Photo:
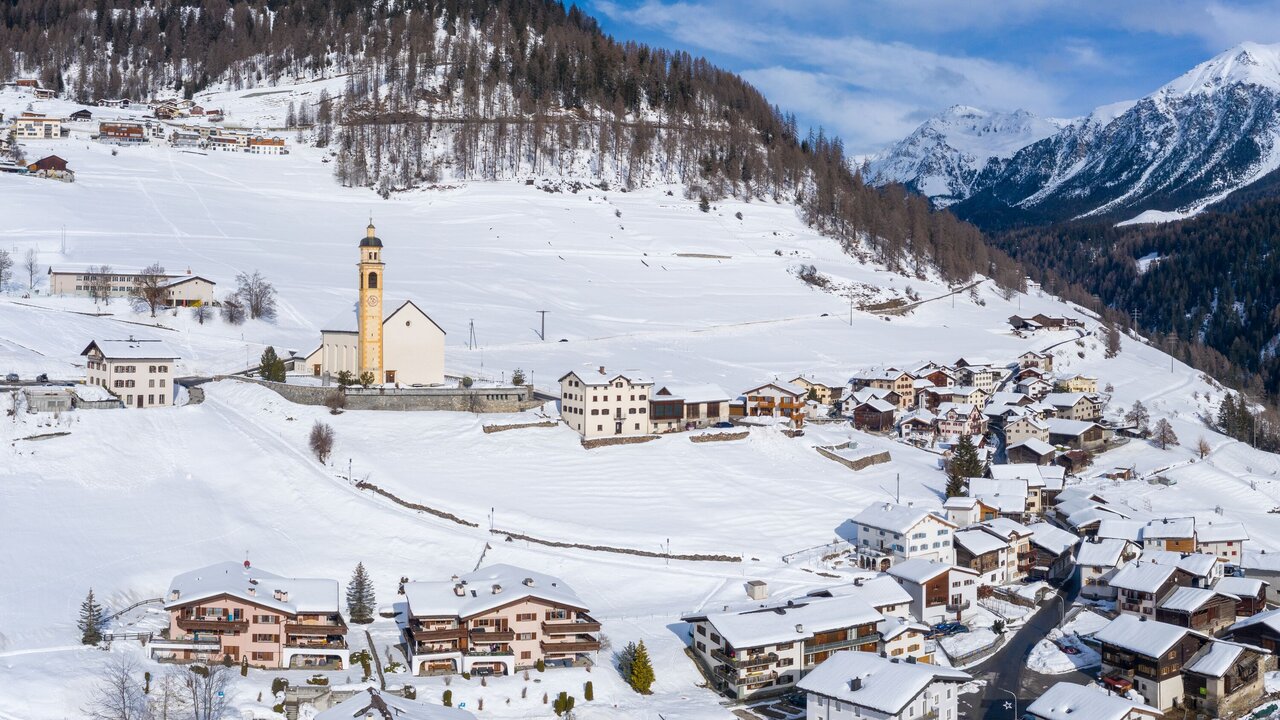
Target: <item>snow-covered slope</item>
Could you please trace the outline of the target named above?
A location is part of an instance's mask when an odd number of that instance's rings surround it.
[[[876,183],[898,182],[929,197],[940,207],[969,197],[972,183],[993,159],[1007,159],[1019,150],[1060,130],[1068,121],[1039,117],[1025,110],[1003,113],[959,105],[949,108],[926,121],[906,138],[868,162],[868,181]]]
[[[1088,116],[1045,130],[1053,121],[1013,123],[1012,132],[993,135],[1002,142],[966,151],[964,141],[973,135],[970,124],[956,121],[954,108],[927,122],[872,167],[882,168],[871,177],[909,183],[942,205],[956,204],[958,214],[984,225],[997,227],[1016,221],[1046,222],[1097,215],[1134,217],[1147,210],[1187,217],[1280,167],[1280,45],[1242,43],[1205,62],[1139,100],[1100,107]],[[1007,149],[1024,134],[1029,139],[1022,147]]]
[[[674,187],[625,193],[546,182],[472,183],[377,198],[372,192],[336,186],[320,152],[302,147],[285,156],[204,155],[161,147],[108,148],[77,133],[70,139],[28,146],[28,155],[59,154],[78,172],[73,185],[0,174],[0,248],[38,251],[40,261],[188,267],[227,286],[237,271],[259,268],[279,289],[282,312],[276,323],[198,324],[186,312],[149,319],[116,302],[96,310],[88,300],[0,293],[0,371],[79,377],[79,352],[90,338],[126,335],[166,339],[183,353],[178,374],[227,372],[250,365],[266,345],[306,352],[318,342],[319,325],[354,301],[356,246],[371,212],[385,245],[387,295],[412,299],[447,330],[447,371],[494,379],[521,367],[546,392],[564,372],[604,366],[739,391],[763,381],[976,354],[1001,360],[1054,344],[1055,366],[1112,384],[1116,409],[1141,398],[1156,417],[1170,417],[1183,443],[1164,452],[1137,441],[1098,460],[1146,472],[1167,466],[1177,486],[1099,486],[1148,510],[1222,507],[1252,532],[1251,548],[1280,550],[1280,486],[1274,480],[1280,461],[1204,430],[1199,418],[1222,394],[1193,370],[1129,339],[1119,357],[1105,360],[1100,341],[1066,332],[1028,340],[1010,335],[1005,318],[1014,313],[1085,314],[1038,292],[1005,297],[987,284],[954,296],[933,280],[907,279],[857,260],[802,225],[790,205],[729,202],[702,213]],[[382,605],[392,605],[398,578],[441,579],[487,562],[508,562],[565,578],[601,620],[614,647],[643,638],[655,660],[655,695],[641,697],[624,688],[603,651],[596,671],[546,672],[535,690],[580,692],[586,679],[595,682],[596,701],[580,704],[582,718],[732,718],[686,657],[680,613],[744,602],[743,581],[761,577],[781,597],[850,577],[847,569],[820,566],[822,551],[782,558],[833,541],[861,508],[896,496],[924,507],[939,507],[945,482],[936,455],[836,425],[811,424],[799,439],[762,427],[742,441],[694,444],[680,434],[642,445],[583,450],[565,426],[486,434],[481,425],[537,417],[481,417],[460,413],[342,413],[294,405],[261,388],[228,381],[209,384],[204,404],[153,411],[79,411],[54,419],[24,414],[0,421],[0,514],[5,560],[0,563],[0,716],[39,720],[78,717],[104,653],[79,650],[74,625],[77,604],[91,586],[112,609],[161,594],[173,574],[218,561],[244,559],[277,573],[346,579],[358,560],[370,569]],[[486,717],[545,717],[539,691],[523,697],[520,676],[488,680],[453,678],[454,699],[485,699]],[[869,302],[912,293],[935,300],[902,317],[850,312],[847,296],[813,289],[794,276],[804,262]],[[740,554],[743,562],[680,562],[508,541],[489,526],[555,540],[657,551]],[[892,454],[892,461],[855,474],[815,453],[813,446],[851,441]],[[277,674],[301,683],[310,672],[253,672],[237,682],[236,706],[267,719],[273,698],[256,699]],[[352,487],[348,475],[477,523],[469,528],[414,512]],[[306,434],[316,419],[332,424],[337,437],[332,464],[322,466],[306,452]],[[267,117],[287,93],[229,100],[235,118]],[[393,622],[380,620],[371,631],[380,658],[396,640]],[[421,697],[439,701],[444,680],[415,677]],[[1205,461],[1193,462],[1195,439],[1204,433],[1216,449]],[[538,310],[548,310],[546,343],[537,339]],[[136,645],[117,642],[113,653],[140,653]],[[467,347],[472,319],[478,345]]]

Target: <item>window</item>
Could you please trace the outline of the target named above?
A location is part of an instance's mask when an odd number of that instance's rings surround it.
[[[254,661],[274,661],[274,652],[260,652],[256,651],[251,653],[251,659]]]
[[[521,659],[526,660],[531,659],[531,651],[521,651]]]
[[[553,610],[547,610],[544,615],[545,620],[561,620],[568,619],[568,612],[563,609],[557,609]]]
[[[368,288],[373,289],[378,289],[378,278],[376,272],[370,272],[368,276]]]
[[[696,626],[696,632],[700,635],[707,636],[706,626],[700,624]]]
[[[516,622],[536,622],[537,618],[537,613],[519,613],[516,617]]]
[[[525,633],[518,633],[514,636],[516,640],[526,641],[535,639],[535,634],[530,632]]]
[[[252,641],[254,642],[275,643],[279,641],[279,635],[274,634],[256,633],[252,635]]]
[[[710,635],[711,642],[717,645],[721,644],[721,637],[716,633],[712,632]]]
[[[696,641],[695,644],[698,650],[705,653],[706,651],[706,644],[701,641]]]
[[[794,665],[794,658],[787,657],[789,658],[783,658],[778,660],[777,665],[779,667],[789,667]]]

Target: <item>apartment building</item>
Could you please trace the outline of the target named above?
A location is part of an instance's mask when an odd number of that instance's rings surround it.
[[[1139,548],[1135,543],[1122,539],[1103,539],[1094,538],[1081,543],[1076,554],[1076,567],[1080,577],[1080,596],[1092,599],[1115,599],[1117,592],[1110,584],[1111,578],[1126,564],[1138,555]]]
[[[651,431],[649,409],[654,382],[645,378],[620,374],[607,376],[603,365],[595,375],[570,372],[560,378],[562,419],[586,440],[611,437],[646,436]]]
[[[99,123],[98,139],[103,142],[122,144],[138,144],[148,142],[147,128],[141,123],[116,121],[110,122],[104,121]]]
[[[120,399],[125,407],[137,409],[172,406],[174,396],[173,371],[178,355],[163,342],[156,340],[136,340],[131,337],[126,340],[93,340],[80,354],[86,358],[86,384],[102,387]]]
[[[809,392],[805,388],[787,383],[771,382],[745,390],[740,397],[740,407],[736,412],[744,416],[758,416],[803,418]]]
[[[925,623],[936,623],[948,620],[963,620],[967,612],[976,606],[978,587],[981,581],[978,571],[945,563],[922,559],[912,559],[889,568],[888,573],[911,597],[910,611],[914,617]]]
[[[956,527],[954,523],[928,510],[886,502],[873,504],[849,520],[854,526],[856,537],[852,540],[861,567],[883,571],[893,564],[915,558],[953,563],[952,534]]]
[[[847,651],[838,653],[812,671],[798,686],[807,693],[806,720],[842,720],[846,718],[875,718],[879,720],[959,720],[958,698],[961,684],[973,679],[969,674],[956,669],[880,656],[874,653]]]
[[[1234,521],[1223,521],[1219,522],[1197,522],[1195,528],[1196,552],[1215,555],[1225,563],[1236,566],[1240,565],[1244,555],[1244,546],[1249,537],[1248,533],[1242,523]]]
[[[346,639],[348,629],[339,611],[338,583],[334,580],[286,578],[253,567],[247,562],[223,562],[175,576],[164,598],[164,608],[169,614],[169,625],[162,638],[153,638],[147,646],[153,657],[175,661],[246,661],[255,667],[280,668],[328,665],[349,667],[349,649]]]
[[[803,388],[817,402],[823,405],[832,406],[841,402],[848,387],[848,381],[831,378],[816,378],[800,375],[793,379],[790,384]]]
[[[255,136],[248,139],[244,149],[251,154],[278,155],[288,154],[288,150],[284,139],[279,137],[269,137]]]
[[[741,700],[791,687],[806,673],[838,651],[852,649],[876,653],[881,638],[876,626],[885,618],[859,596],[842,595],[826,598],[806,597],[735,611],[687,615],[681,619],[691,625],[692,648],[695,656],[718,691],[730,698]]]
[[[1159,564],[1148,561],[1139,560],[1124,566],[1110,579],[1110,585],[1117,590],[1117,612],[1140,616],[1153,617],[1160,601],[1170,594],[1177,587],[1191,587],[1191,575],[1172,564]]]
[[[895,392],[899,398],[899,410],[904,411],[910,410],[916,406],[916,395],[915,378],[911,373],[895,368],[866,371],[856,375],[851,380],[851,387],[855,391],[865,388],[888,390]]]
[[[14,119],[12,126],[15,140],[20,141],[28,140],[55,139],[62,137],[62,120],[34,113],[24,112]]]
[[[410,670],[417,675],[447,674],[462,672],[509,674],[535,666],[540,660],[549,666],[591,665],[593,656],[600,650],[600,623],[594,620],[574,590],[561,579],[506,564],[497,564],[444,581],[407,582],[401,585],[408,619],[404,629],[405,646],[410,650]]]
[[[133,294],[138,277],[143,274],[141,268],[117,268],[87,264],[60,264],[50,266],[47,271],[49,290],[52,295],[86,297],[91,296],[91,288],[96,285],[100,291],[113,298],[126,298]],[[214,303],[216,295],[216,282],[194,274],[189,270],[184,273],[164,273],[165,304],[172,306],[187,306]],[[107,272],[100,272],[105,267]]]

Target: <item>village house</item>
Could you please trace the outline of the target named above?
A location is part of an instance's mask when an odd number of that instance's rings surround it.
[[[928,663],[935,662],[934,653],[929,650],[930,644],[925,638],[933,632],[931,627],[915,620],[896,617],[887,617],[877,625],[877,630],[880,634],[879,652],[886,657]],[[905,594],[906,593],[887,576],[887,580]]]
[[[128,98],[120,98],[118,99],[99,99],[95,101],[95,105],[100,107],[123,108],[130,106],[131,102]]]
[[[728,421],[730,397],[725,391],[714,385],[688,385],[666,384],[651,396],[649,417],[651,432],[661,433],[710,427]]]
[[[45,116],[34,113],[24,112],[14,119],[11,126],[13,131],[15,140],[20,141],[56,139],[63,137],[62,119]]]
[[[1010,480],[1000,480],[988,478],[968,478],[966,491],[970,497],[975,497],[987,506],[993,509],[997,517],[1003,517],[1018,521],[1026,520],[1032,514],[1029,510],[1033,502],[1028,493],[1028,486],[1025,480],[1018,479]]]
[[[968,496],[953,496],[947,498],[943,504],[944,515],[947,519],[958,527],[967,527],[998,516],[998,509],[982,502],[979,498]]]
[[[1110,584],[1117,592],[1117,603],[1116,608],[1117,612],[1143,616],[1154,617],[1158,604],[1178,587],[1192,587],[1192,580],[1189,573],[1172,564],[1160,564],[1139,559],[1124,566],[1110,579]]]
[[[1129,614],[1122,614],[1094,634],[1094,639],[1100,643],[1102,659],[1102,676],[1127,678],[1148,704],[1163,711],[1171,708],[1184,697],[1182,670],[1210,640],[1196,631]]]
[[[890,575],[882,573],[864,573],[851,582],[822,588],[808,593],[808,597],[829,597],[848,596],[855,597],[865,602],[886,618],[895,618],[903,620],[911,620],[910,606],[911,598]]]
[[[27,165],[29,171],[41,177],[48,177],[64,179],[74,179],[74,172],[69,169],[66,160],[56,155],[49,155]]]
[[[220,132],[208,136],[207,143],[209,148],[216,151],[231,152],[242,152],[248,147],[249,136]]]
[[[885,432],[893,430],[895,423],[895,414],[897,406],[885,400],[873,398],[853,406],[851,413],[854,427],[860,430],[874,432]]]
[[[1219,522],[1195,522],[1195,552],[1215,555],[1228,565],[1239,566],[1244,556],[1244,546],[1249,536],[1243,524],[1236,521],[1223,521]]]
[[[86,383],[104,388],[120,399],[125,407],[139,409],[171,406],[174,398],[173,367],[179,356],[163,342],[156,340],[136,340],[132,338],[125,340],[93,340],[79,355],[86,357]]]
[[[136,284],[143,275],[142,269],[109,267],[108,278],[104,282],[97,266],[86,264],[61,264],[49,266],[47,273],[50,294],[61,296],[89,297],[93,286],[97,284],[110,297],[128,297],[134,294]],[[213,304],[216,297],[216,283],[188,271],[182,274],[162,273],[163,283],[165,289],[164,304],[171,306],[190,306],[196,304]]]
[[[951,537],[955,525],[944,518],[925,509],[885,502],[872,504],[850,519],[857,536],[852,540],[862,568],[886,571],[890,565],[913,558],[936,560],[950,564],[954,559]]]
[[[934,363],[928,363],[911,372],[913,376],[919,379],[928,381],[930,385],[939,388],[947,388],[956,385],[956,371],[951,368]]]
[[[93,116],[90,110],[81,108],[83,109],[75,111],[69,115],[68,120],[75,122],[86,122],[91,121]]]
[[[1043,400],[1054,391],[1051,383],[1039,377],[1028,377],[1019,381],[1015,387],[1018,392],[1022,393],[1035,400]]]
[[[981,527],[961,529],[954,533],[956,566],[968,568],[978,573],[981,584],[993,586],[1005,585],[1013,581],[1009,576],[1009,557],[1012,551],[1007,541]]]
[[[201,147],[204,143],[204,138],[200,133],[183,129],[175,129],[170,134],[168,140],[171,146],[176,147]]]
[[[1043,401],[1054,407],[1056,417],[1068,420],[1094,422],[1100,421],[1105,404],[1099,396],[1086,393],[1068,393],[1054,392],[1044,396]]]
[[[1195,521],[1193,517],[1171,518],[1167,517],[1148,522],[1141,530],[1141,539],[1144,550],[1163,550],[1181,553],[1189,553],[1196,552],[1197,547]]]
[[[1227,576],[1220,579],[1213,585],[1213,589],[1239,597],[1234,614],[1239,617],[1248,617],[1266,610],[1266,594],[1269,583],[1258,578],[1234,576]]]
[[[850,381],[852,390],[856,391],[866,387],[894,391],[899,397],[899,409],[906,412],[916,406],[915,378],[908,372],[894,368],[866,371],[854,375]]]
[[[843,400],[844,393],[848,385],[847,381],[837,381],[833,379],[818,380],[801,375],[792,380],[790,384],[800,387],[807,391],[809,398],[823,405],[834,406]]]
[[[988,473],[993,479],[1020,479],[1025,481],[1033,501],[1032,512],[1041,513],[1056,502],[1064,487],[1066,473],[1062,468],[1028,463],[1010,463],[989,466]]]
[[[977,593],[981,580],[978,571],[965,567],[954,566],[948,563],[918,558],[896,564],[887,571],[911,597],[911,614],[924,623],[932,624],[950,620],[962,621],[977,604]]]
[[[957,368],[958,380],[960,385],[976,388],[987,395],[993,392],[1006,375],[1007,370],[986,364],[982,365],[975,364]]]
[[[1054,384],[1064,392],[1071,394],[1077,393],[1088,394],[1096,394],[1098,391],[1098,384],[1096,378],[1079,374],[1060,376]]]
[[[1052,353],[1032,351],[1027,351],[1018,356],[1018,365],[1020,369],[1035,368],[1042,371],[1049,372],[1053,370],[1053,358]]]
[[[1236,617],[1235,610],[1240,598],[1232,594],[1207,588],[1187,587],[1178,587],[1157,603],[1155,614],[1155,620],[1192,629],[1210,635],[1214,635],[1234,623]]]
[[[945,402],[940,405],[936,414],[936,430],[941,436],[985,435],[987,430],[987,421],[981,410],[980,406]]]
[[[808,393],[804,388],[786,383],[773,382],[751,388],[743,392],[736,403],[736,407],[731,407],[731,414],[738,416],[764,416],[803,419]]]
[[[900,438],[909,442],[919,445],[927,445],[932,443],[937,434],[936,427],[937,419],[935,415],[926,409],[918,409],[903,415],[898,421],[898,433]]]
[[[1049,426],[1046,422],[1029,413],[1023,413],[1005,420],[1004,425],[1005,442],[1009,445],[1013,445],[1029,439],[1034,439],[1047,443],[1049,439]]]
[[[799,684],[799,688],[807,693],[806,720],[837,720],[843,718],[873,718],[889,720],[959,720],[958,698],[961,684],[973,679],[966,672],[946,667],[882,657],[874,653],[846,651],[836,654],[809,673]]]
[[[387,286],[386,264],[382,256],[384,245],[371,222],[366,228],[366,235],[358,243],[357,301],[321,326],[321,344],[306,356],[304,362],[315,377],[338,377],[345,372],[355,381],[367,373],[377,385],[433,386],[443,384],[445,331],[415,303],[409,300],[384,302],[384,292]],[[596,425],[576,416],[582,426],[580,433]],[[643,431],[647,432],[647,417],[640,419]],[[575,408],[583,407],[579,397]],[[568,417],[564,410],[562,391],[562,415]],[[562,377],[560,386],[565,390],[565,381]]]
[[[163,638],[153,638],[147,647],[153,657],[170,660],[215,662],[227,659],[234,663],[245,661],[256,667],[281,668],[335,664],[340,670],[349,667],[348,629],[339,611],[338,582],[330,579],[303,579],[287,578],[254,568],[247,562],[223,562],[176,576],[164,597],[164,607],[170,622]]]
[[[653,389],[653,382],[645,378],[620,374],[606,375],[602,366],[598,375],[580,375],[575,371],[560,377],[562,419],[586,440],[608,437],[642,436],[650,433],[649,396]],[[680,403],[679,413],[684,412]]]
[[[1084,421],[1056,418],[1051,418],[1045,421],[1049,428],[1049,442],[1055,446],[1084,451],[1095,451],[1105,446],[1109,438],[1109,431],[1092,421]]]
[[[1183,686],[1186,709],[1198,716],[1218,718],[1236,716],[1246,712],[1258,704],[1265,692],[1264,677],[1268,658],[1256,648],[1231,642],[1216,640],[1204,646],[1186,665],[1183,671]]]
[[[1113,576],[1139,554],[1139,547],[1131,542],[1119,539],[1095,539],[1081,543],[1077,551],[1075,563],[1079,575],[1080,595],[1090,599],[1110,600],[1116,598],[1117,590],[1109,584]]]
[[[1266,651],[1273,654],[1280,653],[1280,608],[1260,612],[1232,624],[1224,633],[1224,637],[1234,641],[1261,648]]]
[[[1163,715],[1160,711],[1144,704],[1134,702],[1100,687],[1083,685],[1064,681],[1055,684],[1037,698],[1027,707],[1025,720],[1150,720],[1157,720]]]
[[[401,584],[406,605],[405,646],[410,652],[410,671],[416,675],[483,671],[505,675],[536,666],[540,660],[548,666],[579,666],[593,664],[591,659],[600,649],[599,626],[575,591],[559,578],[504,564],[495,564],[449,580],[409,582]]]
[[[1035,580],[1058,581],[1068,577],[1074,572],[1074,551],[1080,541],[1079,537],[1050,523],[1041,521],[1028,526],[1032,534],[1031,544],[1034,555],[1034,563],[1028,576]]]
[[[103,121],[99,123],[98,139],[103,142],[119,144],[136,144],[148,142],[146,129],[141,123],[118,121]]]
[[[880,636],[876,628],[883,616],[858,596],[835,596],[828,598],[809,597],[770,603],[746,610],[691,614],[682,618],[690,627],[693,654],[718,692],[728,697],[741,700],[791,687],[807,672],[841,650],[854,649],[877,653]]]
[[[1063,316],[1050,316],[1042,313],[1028,317],[1023,317],[1016,315],[1009,317],[1009,324],[1016,330],[1035,332],[1041,330],[1059,330],[1077,327],[1083,327],[1084,323],[1080,320]]]
[[[1176,566],[1191,576],[1190,586],[1198,588],[1211,588],[1223,577],[1224,565],[1218,557],[1208,554],[1147,549],[1142,552],[1141,559],[1146,562]]]

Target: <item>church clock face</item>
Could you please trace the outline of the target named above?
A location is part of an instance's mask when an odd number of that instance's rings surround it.
[[[366,301],[369,307],[374,307],[378,305],[378,298],[375,296],[369,296]]]

